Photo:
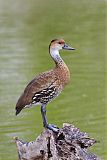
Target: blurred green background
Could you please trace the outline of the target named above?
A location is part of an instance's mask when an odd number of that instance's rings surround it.
[[[63,122],[71,123],[82,130],[80,131],[88,132],[90,136],[101,142],[96,144],[91,149],[91,151],[97,154],[103,159],[107,159],[106,125],[105,123],[106,115],[105,100],[106,96],[105,75],[106,70],[105,67],[106,58],[105,53],[106,48],[105,39],[106,30],[105,9],[105,0],[25,0],[7,0],[9,1],[0,0],[0,160],[17,160],[17,152],[16,147],[12,139],[15,136],[27,141],[32,141],[40,134],[43,129],[40,111],[40,107],[35,107],[23,110],[16,118],[15,113],[15,105],[18,98],[27,84],[34,76],[43,71],[48,70],[54,66],[54,64],[48,53],[48,46],[51,40],[55,38],[64,38],[67,43],[77,50],[72,52],[61,51],[61,55],[72,73],[71,81],[59,97],[52,102],[47,107],[47,115],[50,123],[56,124],[60,127],[62,127]]]

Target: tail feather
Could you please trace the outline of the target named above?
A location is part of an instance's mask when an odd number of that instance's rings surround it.
[[[16,115],[18,115],[21,111],[23,109],[16,107]]]
[[[18,115],[24,107],[22,106],[25,106],[24,102],[23,98],[24,100],[23,95],[23,93],[18,100],[16,104],[16,109],[15,107],[16,111],[16,115]]]

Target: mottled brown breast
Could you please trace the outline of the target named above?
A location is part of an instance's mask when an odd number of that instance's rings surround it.
[[[62,63],[57,64],[55,70],[57,78],[58,76],[60,80],[60,82],[63,88],[66,84],[68,84],[70,80],[70,72],[66,64],[64,62]]]
[[[60,82],[61,82],[59,78],[61,77],[57,77],[57,74],[53,71],[55,70],[50,70],[52,71],[45,72],[39,75],[30,82],[27,86],[22,94],[18,100],[17,104],[16,105],[16,114],[17,114],[25,107],[33,104],[33,103],[37,104],[35,103],[48,103],[48,99],[49,101],[55,97],[61,92],[62,88],[62,86]]]
[[[34,104],[46,104],[59,95],[60,93],[63,89],[65,85],[69,82],[70,78],[70,73],[68,68],[64,62],[63,63],[56,65],[55,69],[53,70],[47,71],[49,72],[45,72],[41,74],[40,74],[36,77],[29,83],[20,97],[16,105],[16,114],[18,114],[24,107],[33,105]]]

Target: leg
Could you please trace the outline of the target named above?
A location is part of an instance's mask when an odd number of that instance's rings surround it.
[[[43,122],[43,126],[47,128],[48,124],[48,122],[46,116],[46,106],[44,105],[41,106],[41,111]]]
[[[58,127],[54,126],[56,125],[48,124],[48,122],[46,116],[46,105],[42,105],[41,107],[41,111],[43,122],[44,127],[49,129],[55,132],[58,132],[59,131]]]

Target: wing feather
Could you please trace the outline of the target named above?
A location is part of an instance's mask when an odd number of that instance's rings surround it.
[[[53,70],[50,71],[46,72],[45,72],[41,74],[40,74],[31,81],[26,87],[24,91],[18,100],[18,101],[16,105],[16,115],[26,106],[32,103],[32,99],[35,93],[41,91],[46,88],[47,88],[51,85],[59,85],[59,80],[57,76],[55,74]]]

